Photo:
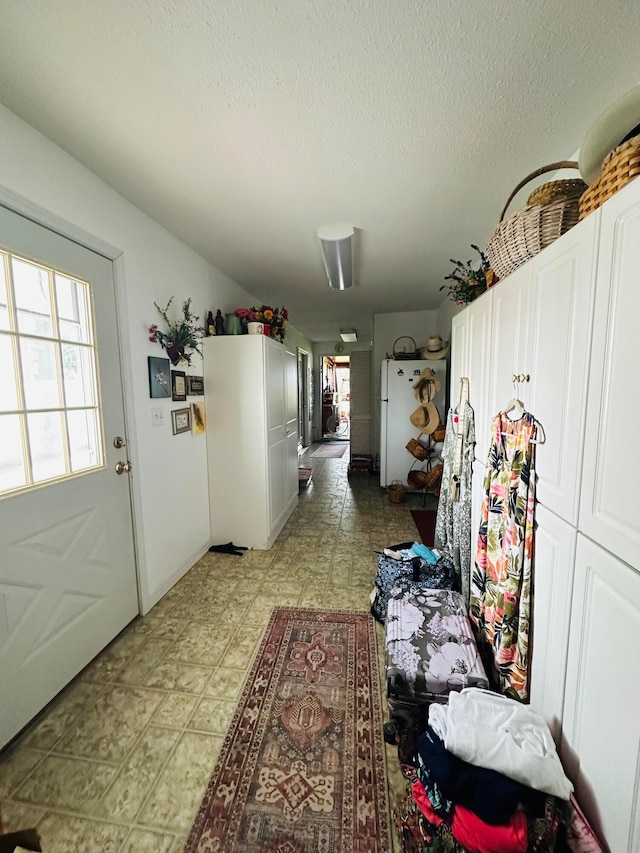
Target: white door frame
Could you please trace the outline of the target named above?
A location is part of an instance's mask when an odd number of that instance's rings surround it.
[[[139,565],[144,556],[142,543],[137,534],[136,517],[142,517],[139,490],[137,486],[137,473],[140,469],[136,441],[130,442],[130,436],[135,436],[134,398],[131,374],[123,369],[123,364],[131,364],[126,305],[126,284],[123,252],[99,238],[25,198],[0,184],[0,205],[112,261],[115,294],[117,333],[120,356],[120,374],[123,393],[123,402],[127,448],[127,455],[132,464],[132,473],[128,478],[132,523],[132,530],[138,604],[138,610],[142,613],[141,588]]]

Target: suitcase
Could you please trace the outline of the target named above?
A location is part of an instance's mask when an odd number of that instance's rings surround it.
[[[437,558],[434,554],[432,563],[418,556],[404,559],[397,559],[378,551],[378,564],[372,598],[371,612],[375,619],[384,624],[386,620],[389,599],[413,583],[425,588],[440,589],[455,589],[457,582],[454,564],[447,556]],[[391,551],[400,552],[413,548],[413,541],[392,546]]]
[[[489,688],[489,682],[479,655],[463,597],[453,590],[427,589],[421,586],[409,584],[400,592],[389,599],[385,633],[385,650],[387,697],[391,717],[407,720],[417,705],[434,701],[444,703],[450,691],[471,687]]]

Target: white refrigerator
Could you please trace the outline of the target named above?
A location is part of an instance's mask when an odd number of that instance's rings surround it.
[[[384,488],[397,479],[406,485],[408,473],[414,463],[414,468],[423,468],[427,466],[417,461],[414,456],[407,451],[406,444],[412,438],[422,437],[420,431],[410,421],[410,415],[420,405],[413,392],[413,385],[425,368],[432,368],[441,387],[432,400],[440,415],[441,423],[446,423],[446,396],[448,385],[447,360],[399,360],[387,359],[382,362],[381,378],[380,473],[380,485]],[[443,443],[433,444],[435,452],[433,459],[439,459]]]

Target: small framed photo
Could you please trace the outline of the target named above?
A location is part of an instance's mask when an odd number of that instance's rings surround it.
[[[170,362],[168,358],[154,357],[148,357],[148,370],[150,398],[171,398],[171,391]]]
[[[187,392],[188,396],[200,396],[204,395],[204,381],[202,376],[197,376],[187,375]]]
[[[181,409],[172,410],[171,414],[172,420],[173,435],[191,431],[191,412],[190,408],[185,408]]]
[[[206,429],[206,416],[204,403],[199,402],[191,404],[192,414],[192,429],[193,435],[201,435],[205,433]]]
[[[172,401],[186,401],[187,392],[186,379],[186,374],[181,371],[171,371],[171,379]]]

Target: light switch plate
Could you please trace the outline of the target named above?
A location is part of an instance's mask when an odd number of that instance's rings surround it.
[[[151,409],[152,419],[152,426],[160,426],[164,424],[164,409],[160,407],[156,407]]]

